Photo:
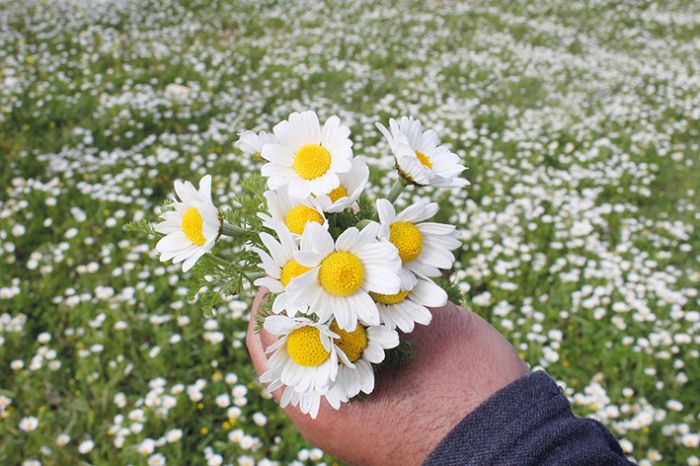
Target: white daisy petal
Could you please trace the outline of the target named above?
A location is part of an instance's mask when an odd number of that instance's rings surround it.
[[[445,305],[448,299],[447,294],[441,287],[437,285],[431,280],[426,279],[422,279],[417,282],[415,286],[411,291],[411,296],[415,302],[424,306],[435,307],[440,307]]]
[[[319,253],[314,252],[310,251],[299,251],[294,254],[294,259],[300,264],[307,267],[316,267],[319,263],[322,257]]]
[[[394,222],[395,216],[395,210],[392,204],[388,200],[384,199],[379,199],[376,203],[377,212],[380,220],[380,223],[385,224],[390,224]]]

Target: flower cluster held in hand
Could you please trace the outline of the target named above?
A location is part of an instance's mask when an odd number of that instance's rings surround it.
[[[390,121],[390,131],[378,124],[395,156],[399,179],[386,196],[372,205],[362,194],[369,178],[369,169],[362,157],[354,157],[349,129],[335,115],[321,125],[314,111],[294,113],[274,127],[272,133],[242,132],[239,146],[247,155],[261,157],[265,162],[261,169],[268,189],[261,196],[268,202],[266,211],[257,213],[262,222],[258,241],[242,241],[242,245],[257,254],[263,274],[255,279],[255,285],[266,288],[273,296],[263,322],[264,329],[278,338],[267,350],[270,355],[267,371],[260,377],[270,391],[283,389],[282,406],[291,404],[315,418],[323,396],[334,409],[360,394],[373,392],[375,366],[385,360],[386,353],[400,346],[399,331],[410,334],[416,324],[428,325],[432,317],[428,308],[445,305],[448,294],[432,280],[451,268],[455,259],[452,251],[460,246],[454,226],[429,221],[439,211],[436,203],[416,202],[398,213],[393,204],[406,186],[456,188],[468,184],[460,176],[465,167],[459,163],[459,157],[441,144],[434,130],[423,131],[421,123],[408,117]],[[156,245],[162,260],[182,261],[185,272],[224,235],[237,239],[245,225],[230,225],[211,203],[211,177],[201,179],[199,192],[189,183],[175,183],[179,200],[155,229],[166,236]]]

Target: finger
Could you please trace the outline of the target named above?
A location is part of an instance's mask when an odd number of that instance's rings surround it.
[[[267,288],[261,287],[258,291],[255,297],[251,307],[247,332],[248,334],[255,333],[256,321],[256,317],[260,306],[265,296],[268,292]]]
[[[246,337],[246,345],[255,369],[257,374],[260,375],[267,370],[267,358],[265,354],[265,350],[260,335],[253,330],[251,333],[250,329]]]
[[[246,345],[258,377],[267,370],[267,356],[265,352],[267,347],[276,341],[276,337],[263,329],[259,332],[256,331],[256,317],[260,306],[268,290],[263,287],[258,292],[254,300],[251,308],[250,319],[248,326],[246,338]],[[279,404],[281,398],[282,392],[280,388],[271,394]]]
[[[267,370],[267,358],[265,354],[265,348],[271,344],[271,339],[269,333],[266,337],[267,342],[264,345],[260,334],[256,330],[256,317],[260,306],[268,290],[263,287],[257,293],[253,302],[251,309],[246,338],[246,345],[248,350],[257,374],[259,375]]]
[[[257,314],[264,299],[268,292],[267,288],[263,287],[257,293],[252,306],[250,320],[247,331],[247,339],[250,338],[251,342],[255,344],[255,350],[259,352],[260,349],[252,336],[257,335],[262,343],[263,356],[267,348],[277,340],[277,337],[263,329],[256,331],[257,323]]]

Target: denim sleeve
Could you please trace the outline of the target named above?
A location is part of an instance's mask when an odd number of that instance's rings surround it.
[[[510,384],[495,394],[460,422],[439,444],[424,462],[423,466],[504,465],[634,465],[625,457],[618,443],[602,424],[591,419],[585,419],[574,416],[568,401],[556,383],[543,370],[530,374]]]

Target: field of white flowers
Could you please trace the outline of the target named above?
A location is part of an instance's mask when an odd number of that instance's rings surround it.
[[[700,4],[692,2],[606,1],[519,2],[505,1],[296,2],[215,0],[0,0],[0,465],[134,464],[285,465],[334,464],[334,460],[305,442],[257,383],[243,342],[251,291],[207,312],[188,296],[189,281],[177,265],[159,263],[153,249],[156,240],[123,230],[128,221],[154,218],[177,178],[195,181],[208,172],[214,176],[214,203],[228,206],[242,179],[260,166],[233,146],[242,129],[266,130],[295,110],[314,109],[322,120],[336,113],[352,129],[355,153],[371,158],[377,195],[393,182],[391,152],[373,123],[409,114],[434,127],[469,167],[470,187],[457,193],[438,192],[446,222],[457,224],[464,244],[451,278],[463,294],[464,304],[489,320],[511,340],[527,363],[546,368],[560,383],[580,414],[598,418],[614,432],[628,455],[641,464],[700,464]]]

